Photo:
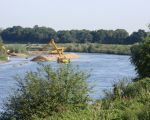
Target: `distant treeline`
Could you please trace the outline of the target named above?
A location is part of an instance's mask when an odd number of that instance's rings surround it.
[[[52,38],[53,38],[59,43],[93,43],[112,44],[133,44],[140,41],[145,37],[147,36],[147,32],[146,32],[143,30],[138,30],[137,32],[133,32],[130,36],[129,34],[126,30],[122,29],[112,30],[104,30],[102,29],[93,31],[85,30],[86,29],[80,30],[65,30],[55,31],[54,29],[46,27],[40,27],[37,25],[36,25],[32,28],[24,28],[20,26],[14,26],[0,31],[0,35],[4,42],[5,43],[47,43]]]

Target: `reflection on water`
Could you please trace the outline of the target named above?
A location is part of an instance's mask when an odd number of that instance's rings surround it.
[[[81,58],[72,60],[72,63],[75,67],[75,65],[79,65],[82,70],[86,71],[90,71],[91,76],[88,81],[90,84],[95,86],[93,90],[95,92],[90,95],[91,96],[94,98],[100,98],[98,97],[102,96],[102,91],[105,89],[111,89],[112,85],[114,82],[124,78],[131,78],[135,76],[135,74],[134,67],[130,64],[129,57],[129,56],[116,55],[100,54],[96,54],[82,53],[81,55],[80,53],[80,57]],[[2,102],[10,93],[11,95],[12,88],[15,88],[16,84],[15,85],[16,81],[14,80],[14,76],[17,74],[23,76],[25,72],[31,70],[35,70],[37,66],[37,63],[35,62],[31,62],[30,59],[18,58],[11,58],[11,60],[9,63],[1,64],[0,67],[0,108],[2,104]],[[57,63],[55,62],[48,63],[54,67],[58,66],[57,65]]]

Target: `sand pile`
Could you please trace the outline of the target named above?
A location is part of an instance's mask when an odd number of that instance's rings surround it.
[[[60,56],[56,54],[51,54],[49,55],[41,55],[36,57],[31,60],[32,61],[39,61],[43,62],[47,61],[51,61],[58,60],[56,59]],[[79,55],[72,53],[68,53],[70,54],[66,54],[63,56],[69,59],[79,58]]]
[[[79,58],[80,56],[79,55],[74,53],[69,53],[71,54],[65,54],[64,56],[69,59]]]

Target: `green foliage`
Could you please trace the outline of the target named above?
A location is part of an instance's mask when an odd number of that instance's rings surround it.
[[[148,37],[144,39],[141,43],[134,45],[131,49],[131,61],[133,65],[134,63],[135,69],[137,72],[139,76],[139,77],[143,78],[146,77],[150,77],[150,37]]]
[[[129,44],[133,44],[139,42],[141,42],[144,38],[148,36],[148,32],[147,34],[144,30],[138,30],[138,32],[134,32],[127,38],[126,43]]]
[[[150,82],[150,78],[143,78],[145,79],[140,79],[140,81],[134,82],[130,82],[126,80],[122,80],[120,81],[115,84],[114,83],[113,90],[111,91],[105,91],[105,95],[104,100],[109,100],[113,99],[114,100],[123,98],[127,98],[127,99],[139,97],[141,98],[141,97],[145,98],[142,100],[147,99],[145,96],[147,96],[148,97],[149,94],[150,96]],[[145,102],[144,100],[143,103]],[[149,95],[149,99],[150,97]]]
[[[110,97],[105,96],[105,98],[101,100],[97,100],[94,104],[90,105],[88,105],[86,109],[81,109],[72,107],[67,111],[59,113],[56,113],[51,116],[46,117],[44,120],[89,120],[149,120],[150,118],[150,103],[149,105],[150,97],[150,78],[146,78],[136,82],[125,82],[125,80],[121,81],[120,81],[114,85],[116,87],[117,85],[117,89],[122,90],[122,94],[123,93],[120,97],[114,97],[116,93],[113,91],[111,92],[112,96],[113,97],[108,96]],[[35,115],[34,118],[36,120],[41,120],[40,118]],[[138,90],[137,92],[135,91]],[[133,90],[133,94],[132,92]]]
[[[86,94],[82,96],[86,101],[86,102],[80,99],[82,101],[78,101],[79,98],[74,97],[76,98],[70,99],[69,95],[72,96],[72,90],[75,89],[75,91],[80,92],[76,88],[78,86],[80,89],[80,85],[74,87],[74,83],[68,81],[64,83],[63,81],[69,78],[76,78],[75,76],[71,76],[77,72],[75,70],[73,74],[67,75],[69,77],[64,77],[66,73],[61,66],[59,69],[52,70],[50,66],[43,66],[39,72],[33,72],[27,73],[26,79],[22,79],[19,83],[20,92],[15,97],[11,97],[11,103],[7,104],[7,112],[2,115],[6,115],[1,120],[15,120],[15,118],[19,119],[28,120],[32,119],[33,120],[149,120],[150,118],[150,78],[145,78],[140,80],[136,82],[130,82],[120,81],[113,86],[122,91],[122,93],[120,96],[116,95],[115,91],[111,91],[112,96],[107,97],[106,95],[104,99],[98,100],[92,104],[87,104],[88,100],[89,99],[85,98]],[[71,91],[67,93],[69,93],[68,100],[66,98],[66,91],[69,89],[66,89],[69,85],[73,87]],[[65,70],[70,71],[71,67],[65,66]],[[55,80],[48,80],[44,78],[51,78],[51,77]],[[43,74],[44,71],[50,71],[46,74]],[[77,79],[77,84],[82,85],[80,80],[79,84]],[[45,81],[51,81],[50,84]],[[42,76],[38,73],[42,72]],[[66,78],[61,81],[61,78]],[[81,75],[81,72],[77,73]],[[41,80],[37,80],[38,77]],[[25,83],[21,81],[25,81],[26,85]],[[62,77],[60,78],[60,76],[64,76]],[[27,78],[31,78],[30,80]],[[71,73],[73,72],[68,72]],[[74,93],[77,94],[79,93]]]
[[[150,97],[150,78],[145,78],[135,82],[127,83],[124,81],[119,81],[119,83],[115,84],[114,87],[116,90],[117,91],[121,91],[122,94],[117,94],[117,97],[115,91],[107,92],[108,93],[103,100],[98,100],[97,103],[101,103],[101,107],[102,111],[104,108],[108,113],[108,111],[117,109],[120,112],[116,115],[122,120],[149,120],[150,118],[150,107],[149,109],[150,103],[149,105]],[[111,117],[112,120],[115,117]]]
[[[52,38],[54,38],[57,42],[62,43],[92,43],[111,44],[132,44],[141,41],[142,38],[147,36],[147,33],[143,30],[138,30],[137,32],[133,32],[129,37],[129,33],[125,30],[124,29],[110,30],[104,30],[102,29],[94,31],[84,30],[86,29],[80,30],[61,30],[56,32],[54,29],[46,27],[40,27],[36,25],[32,28],[24,28],[20,26],[15,26],[8,28],[4,29],[1,33],[2,38],[3,38],[5,43],[33,43],[31,44],[39,43],[43,44],[44,43],[48,43],[48,41]]]
[[[56,34],[55,30],[54,30],[51,28],[42,27],[38,27],[36,24],[33,28],[24,28],[20,26],[14,26],[11,28],[7,28],[2,31],[1,35],[5,42],[8,43],[27,43],[25,44],[30,43],[48,43],[49,39],[54,38],[55,38]]]
[[[77,108],[83,109],[87,107],[86,106],[89,100],[90,100],[88,96],[89,90],[90,90],[86,81],[89,75],[88,75],[81,71],[77,68],[74,68],[70,65],[63,65],[59,66],[56,70],[49,65],[41,65],[37,70],[37,72],[30,72],[26,73],[25,77],[22,78],[18,77],[18,89],[14,95],[10,97],[9,101],[5,106],[6,111],[2,114],[2,119],[8,119],[12,117],[16,119],[20,119],[27,120],[32,119],[35,115],[40,118],[44,118],[48,116],[50,116],[56,113],[63,112],[68,110],[70,106],[74,106],[72,107]]]
[[[124,91],[125,96],[132,97],[141,96],[145,97],[144,96],[150,93],[150,78],[146,78],[142,79],[140,81],[131,83],[130,83]]]
[[[118,45],[108,44],[110,45],[106,44],[90,43],[81,44],[77,44],[73,43],[75,44],[64,44],[63,46],[65,47],[65,51],[68,52],[80,52],[95,53],[100,53],[115,54],[120,54],[129,55],[130,53],[130,47],[132,46],[128,45]]]

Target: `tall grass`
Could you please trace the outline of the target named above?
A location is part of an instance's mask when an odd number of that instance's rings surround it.
[[[65,48],[65,52],[78,52],[95,53],[101,53],[114,54],[129,55],[130,53],[130,51],[131,45],[120,45],[110,44],[106,44],[90,43],[81,44],[75,43],[68,43],[64,44],[58,44],[58,46],[61,46]],[[26,44],[8,44],[7,47],[8,49],[18,52],[24,52],[28,51],[26,49]],[[31,44],[29,48],[29,50],[32,49],[40,50],[47,44]],[[53,46],[49,46],[48,44],[47,48],[53,49]]]
[[[20,53],[26,53],[27,52],[26,45],[24,44],[7,44],[6,46],[7,50],[10,50],[11,52]]]
[[[131,45],[119,45],[105,44],[89,43],[85,43],[87,44],[66,44],[63,46],[67,49],[64,50],[67,52],[79,52],[94,53],[101,53],[114,54],[118,54],[129,55],[130,53],[130,49]]]

